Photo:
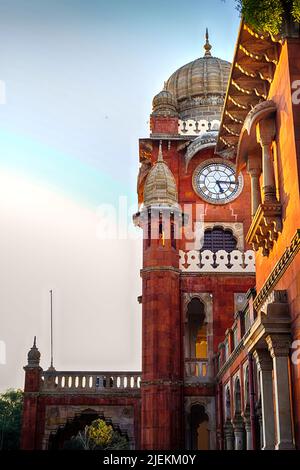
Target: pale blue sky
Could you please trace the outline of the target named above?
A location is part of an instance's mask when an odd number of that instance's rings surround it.
[[[234,0],[184,0],[109,0],[0,0],[0,79],[6,84],[6,104],[0,105],[0,172],[7,188],[2,184],[0,216],[4,227],[0,240],[1,275],[0,308],[0,339],[7,343],[7,366],[0,365],[2,377],[0,387],[22,385],[22,367],[31,337],[38,332],[42,352],[48,353],[48,333],[46,291],[55,284],[62,314],[61,332],[68,330],[69,343],[65,344],[65,334],[57,332],[56,346],[61,355],[57,362],[60,368],[140,368],[140,309],[135,298],[140,294],[139,269],[141,262],[138,245],[113,242],[109,249],[97,240],[93,230],[97,205],[116,201],[120,195],[128,195],[130,202],[135,202],[136,176],[138,168],[138,138],[149,135],[148,124],[152,98],[162,87],[164,81],[179,67],[203,54],[205,28],[209,27],[213,55],[231,61],[238,30],[239,19]],[[111,340],[102,347],[96,342],[95,331],[103,331],[103,339],[113,328],[120,328],[116,333],[118,349]],[[41,213],[34,201],[34,194],[47,202],[43,235],[39,232]],[[77,338],[83,327],[86,334],[80,351],[72,339]],[[67,226],[57,212],[59,207],[69,211]],[[111,268],[107,271],[103,259],[111,249]],[[43,252],[50,252],[49,257],[41,258]],[[80,231],[84,219],[87,225]]]

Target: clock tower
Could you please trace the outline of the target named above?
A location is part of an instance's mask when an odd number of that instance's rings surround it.
[[[231,153],[215,154],[215,148],[230,69],[230,63],[213,56],[207,32],[204,55],[174,72],[165,83],[163,90],[154,97],[150,125],[150,137],[139,139],[140,167],[138,178],[138,191],[139,211],[134,217],[135,223],[143,229],[142,306],[142,346],[143,354],[141,391],[142,395],[141,446],[145,449],[216,449],[218,440],[222,441],[216,429],[216,416],[220,411],[218,392],[215,385],[216,371],[215,357],[226,330],[236,321],[230,339],[234,342],[237,329],[242,328],[238,312],[242,310],[247,291],[255,285],[254,255],[245,240],[251,217],[249,202],[250,182],[247,173],[237,173]]]

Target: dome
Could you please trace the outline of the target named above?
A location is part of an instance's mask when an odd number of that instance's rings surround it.
[[[204,46],[205,52],[204,56],[193,61],[183,66],[173,73],[166,83],[166,90],[172,93],[177,102],[177,108],[181,119],[205,119],[207,120],[220,119],[231,68],[231,64],[224,60],[211,56],[211,49],[212,47],[209,42],[208,31],[206,31],[206,43]]]
[[[152,168],[149,173],[146,179],[144,189],[144,206],[157,205],[162,205],[177,206],[177,202],[178,198],[177,193],[177,188],[175,179],[172,173],[167,165],[163,160],[162,152],[161,143],[160,144],[158,158],[157,162]]]
[[[176,116],[178,115],[177,108],[177,101],[173,94],[169,91],[164,88],[164,89],[153,98],[152,107],[153,105],[153,114],[155,115],[172,116]]]

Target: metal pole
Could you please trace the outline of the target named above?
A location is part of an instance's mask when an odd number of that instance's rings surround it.
[[[53,293],[51,289],[50,291],[50,305],[51,323],[51,366],[49,367],[53,368]]]

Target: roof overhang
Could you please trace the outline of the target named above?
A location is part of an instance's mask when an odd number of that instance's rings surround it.
[[[245,150],[247,143],[241,136],[242,131],[246,133],[249,126],[250,118],[248,124],[245,123],[246,118],[255,107],[268,99],[269,90],[272,82],[280,54],[282,42],[281,38],[276,38],[268,34],[256,34],[242,19],[236,45],[234,57],[225,100],[216,150],[216,153],[229,152],[233,155],[238,156],[238,150],[242,152],[241,160],[239,156],[239,166],[243,165],[244,161]]]

